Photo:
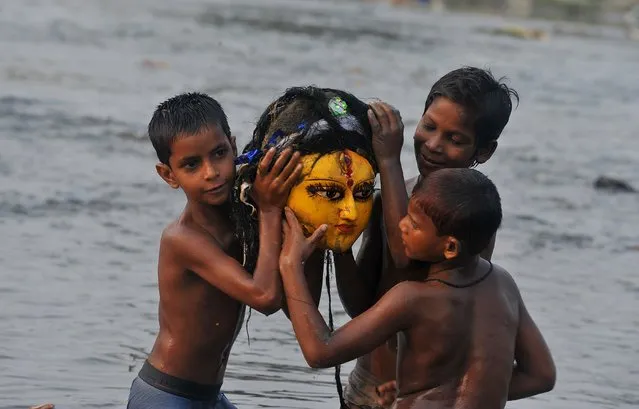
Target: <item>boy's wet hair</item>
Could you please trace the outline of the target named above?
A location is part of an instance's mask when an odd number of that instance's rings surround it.
[[[349,93],[339,90],[310,86],[290,88],[269,105],[258,120],[251,141],[246,145],[238,159],[241,165],[237,172],[234,193],[236,231],[245,248],[245,268],[251,272],[255,266],[259,249],[259,230],[250,197],[245,191],[255,179],[259,162],[270,146],[276,148],[276,158],[285,149],[290,147],[304,155],[311,154],[320,154],[320,156],[347,149],[358,153],[370,162],[375,171],[377,167],[372,144],[372,133],[367,115],[368,105]]]
[[[180,94],[169,99],[158,105],[148,126],[148,134],[160,162],[169,165],[169,158],[171,154],[171,146],[179,136],[196,134],[204,129],[218,125],[229,139],[231,135],[227,117],[220,104],[214,99],[203,93],[192,92]]]
[[[508,122],[512,109],[512,98],[519,102],[518,93],[503,82],[505,78],[495,79],[490,71],[472,67],[465,67],[451,71],[440,78],[432,87],[425,103],[424,113],[437,97],[446,97],[463,108],[469,125],[473,128],[478,148],[483,148],[491,141],[497,140]]]
[[[453,236],[462,242],[462,249],[468,254],[473,255],[478,254],[485,249],[501,224],[502,216],[501,202],[499,194],[495,186],[490,179],[477,170],[465,168],[450,168],[438,170],[429,174],[416,186],[411,199],[432,221],[440,236],[447,235]]]

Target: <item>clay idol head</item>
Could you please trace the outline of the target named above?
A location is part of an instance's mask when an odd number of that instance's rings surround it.
[[[279,153],[289,146],[302,153],[303,170],[300,179],[291,191],[288,204],[308,234],[324,223],[328,228],[320,247],[342,253],[348,250],[366,227],[372,211],[374,181],[376,173],[376,165],[372,148],[370,127],[367,117],[368,106],[350,94],[339,90],[310,87],[287,89],[286,93],[269,105],[258,122],[251,141],[237,159],[239,165],[236,192],[238,200],[251,206],[247,192],[254,177],[259,159],[273,145]],[[243,241],[249,248],[257,239],[245,236]],[[256,232],[243,230],[240,234],[257,236]]]

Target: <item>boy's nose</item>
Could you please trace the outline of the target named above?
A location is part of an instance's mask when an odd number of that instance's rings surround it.
[[[429,151],[432,152],[437,153],[441,153],[443,150],[442,139],[440,134],[436,134],[427,139],[424,144]]]
[[[404,234],[406,233],[407,221],[407,215],[400,220],[399,225],[400,231]]]
[[[205,176],[206,180],[211,180],[217,178],[219,175],[219,171],[214,165],[209,162],[205,163]]]

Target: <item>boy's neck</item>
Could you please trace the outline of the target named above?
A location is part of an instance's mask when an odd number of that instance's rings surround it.
[[[439,262],[431,264],[428,273],[428,278],[441,278],[459,276],[469,277],[477,270],[474,267],[478,264],[480,256],[478,255],[474,255],[472,256],[459,256],[453,259]]]
[[[212,205],[200,203],[188,202],[186,208],[186,212],[188,212],[193,222],[210,232],[212,230],[219,230],[221,226],[229,225],[228,224],[230,220],[231,210],[230,200],[221,205]]]

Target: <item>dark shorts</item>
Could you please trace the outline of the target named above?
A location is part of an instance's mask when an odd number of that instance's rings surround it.
[[[133,381],[130,392],[127,409],[154,409],[158,408],[175,409],[237,409],[220,391],[220,386],[203,385],[188,381],[165,374],[145,362],[138,376]]]

